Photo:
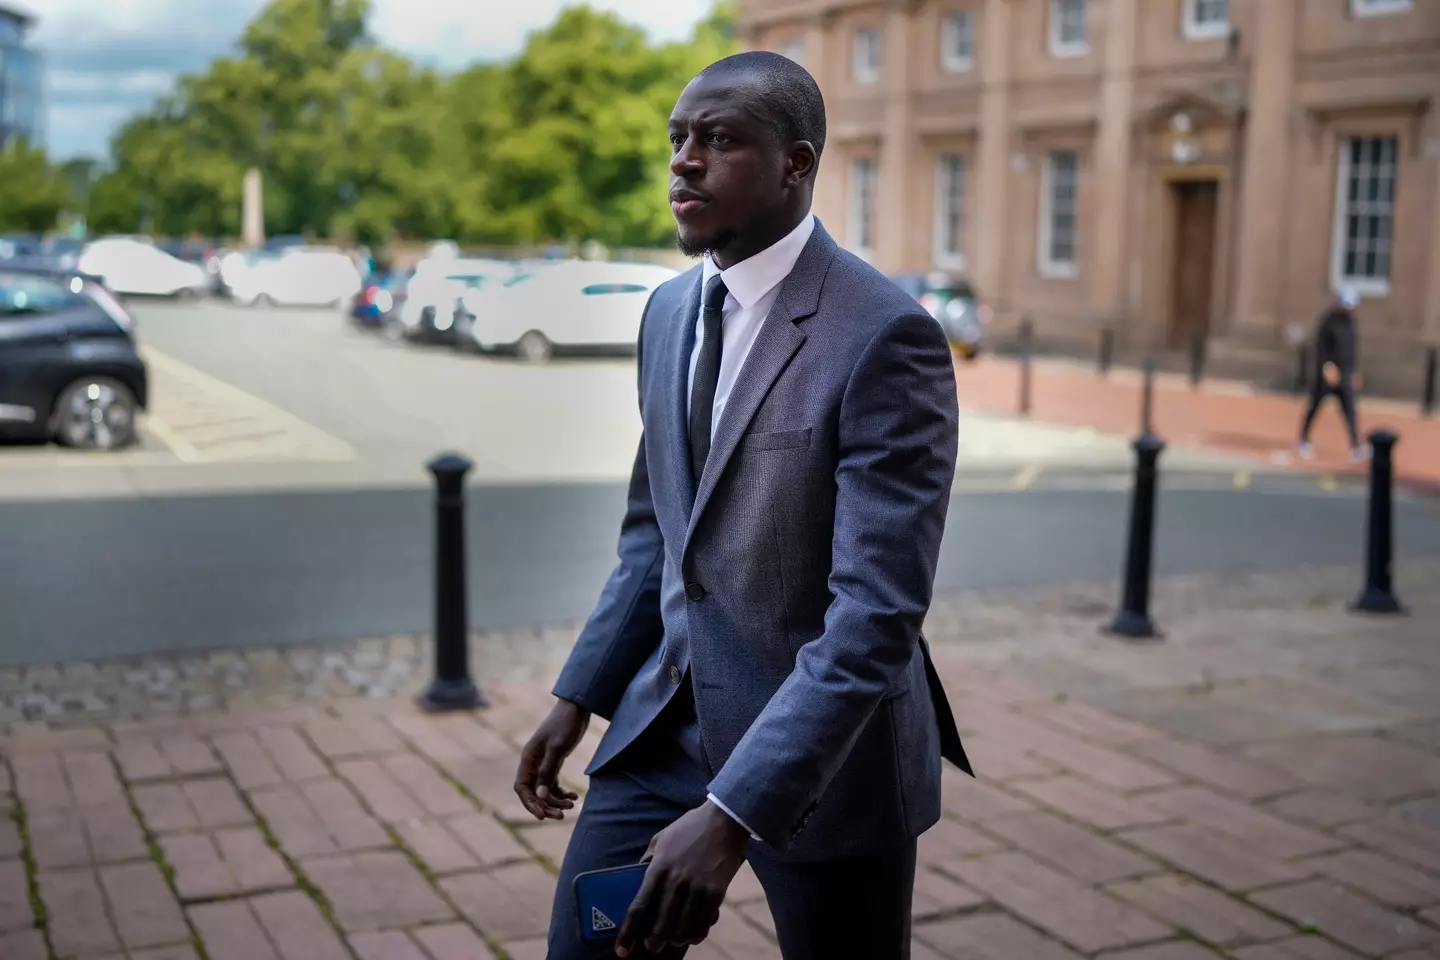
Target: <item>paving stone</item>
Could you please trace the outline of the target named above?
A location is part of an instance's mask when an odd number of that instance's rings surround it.
[[[471,811],[475,807],[456,787],[444,779],[424,760],[412,754],[337,762],[336,773],[352,785],[370,810],[383,822],[394,824],[431,815],[441,815]]]
[[[21,854],[22,845],[18,827],[8,816],[7,810],[8,806],[0,796],[0,859],[17,857]]]
[[[1202,787],[1179,787],[1146,794],[1147,802],[1177,819],[1203,826],[1277,858],[1286,859],[1334,850],[1347,844],[1332,836],[1290,823],[1247,804]]]
[[[1435,763],[1435,755],[1419,747],[1374,736],[1354,734],[1341,736],[1320,736],[1252,745],[1246,752],[1285,768],[1313,783],[1337,787],[1364,797],[1379,799],[1406,797],[1440,790],[1440,764]]]
[[[53,810],[72,807],[77,805],[65,776],[60,758],[57,754],[42,753],[38,754],[12,756],[11,761],[15,782],[15,792],[27,810]]]
[[[510,954],[511,960],[547,960],[548,954],[548,945],[546,940],[542,938],[509,941],[502,943],[502,947]]]
[[[1023,854],[1017,853],[999,853],[947,863],[943,869],[967,886],[985,894],[1022,918],[1086,953],[1160,939],[1172,932],[1170,928],[1129,906]]]
[[[719,921],[712,927],[704,943],[687,956],[687,960],[692,956],[714,960],[781,960],[778,947],[775,943],[750,924],[737,911],[722,911]]]
[[[8,933],[0,932],[0,956],[8,960],[48,960],[48,950],[42,935],[39,931],[25,930]]]
[[[1261,906],[1290,919],[1300,926],[1314,929],[1365,954],[1381,954],[1440,941],[1440,933],[1328,880],[1317,880],[1258,892],[1249,898]]]
[[[433,960],[489,960],[494,956],[482,939],[468,926],[456,923],[417,928],[413,933],[414,938],[422,945]]]
[[[1106,830],[1162,823],[1173,819],[1172,815],[1151,805],[1141,796],[1128,796],[1074,775],[1053,778],[1021,781],[1010,785],[1015,791],[1025,794],[1046,806],[1063,812],[1067,816]]]
[[[321,758],[295,729],[285,726],[263,726],[253,732],[286,782],[299,783],[309,780],[326,778],[330,774]]]
[[[1403,908],[1418,908],[1440,903],[1440,877],[1405,865],[1374,851],[1364,850],[1349,850],[1335,854],[1303,860],[1304,865],[1343,884],[1391,906]]]
[[[938,956],[971,960],[1079,960],[1079,955],[1060,943],[1041,934],[1008,916],[989,914],[963,917],[920,924],[915,927],[915,937],[938,950]]]
[[[1416,823],[1402,821],[1392,818],[1377,817],[1371,820],[1355,823],[1341,827],[1336,832],[1347,838],[1355,840],[1422,867],[1434,873],[1440,873],[1440,832]]]
[[[192,906],[188,912],[210,960],[281,960],[246,900],[236,900]]]
[[[573,834],[574,822],[568,819],[558,823],[536,824],[518,829],[517,834],[526,845],[537,853],[547,858],[558,867],[562,863],[571,838]]]
[[[193,947],[187,944],[144,950],[132,951],[130,955],[131,960],[198,960],[198,955]]]
[[[1243,891],[1304,878],[1310,875],[1308,868],[1280,860],[1233,837],[1196,824],[1182,824],[1126,831],[1123,835],[1126,841],[1187,872],[1231,891]]]
[[[1002,736],[982,732],[965,735],[964,746],[973,767],[984,780],[1003,783],[1037,777],[1052,776],[1065,772],[1063,768],[1046,758],[1034,756],[1018,750]]]
[[[737,905],[755,902],[764,902],[765,896],[764,889],[750,864],[747,862],[740,868],[727,891],[725,897],[725,904]],[[768,916],[768,906],[764,911]]]
[[[1304,784],[1292,774],[1279,768],[1247,756],[1219,751],[1209,746],[1168,738],[1154,738],[1130,743],[1131,752],[1192,780],[1196,780],[1222,791],[1252,800],[1299,788]]]
[[[1323,828],[1330,828],[1378,816],[1380,811],[1355,797],[1319,788],[1313,788],[1292,793],[1273,799],[1262,806],[1283,819]]]
[[[261,895],[250,899],[249,903],[264,930],[278,949],[282,960],[350,960],[350,956],[338,936],[324,919],[313,901],[301,892],[280,892]]]
[[[252,730],[240,730],[217,734],[211,738],[211,743],[228,769],[236,785],[243,790],[283,784],[286,779]]]
[[[403,749],[403,744],[394,730],[380,720],[352,720],[343,722],[326,720],[309,723],[304,726],[304,733],[322,755],[333,761],[398,752]]]
[[[1216,955],[1211,951],[1191,941],[1173,941],[1165,943],[1155,944],[1106,954],[1106,960],[1215,960]]]
[[[312,860],[305,863],[305,871],[331,904],[337,924],[349,934],[391,929],[402,929],[425,923],[455,919],[453,913],[403,854],[396,850]]]
[[[80,806],[85,806],[124,801],[124,793],[109,754],[92,751],[70,751],[61,755],[62,764],[73,795]]]
[[[282,850],[294,858],[391,847],[391,840],[379,823],[361,808],[357,800],[339,780],[329,779],[254,791],[251,797],[257,811],[279,843]]]
[[[522,825],[535,824],[536,820],[521,804],[513,789],[516,766],[515,756],[506,755],[492,758],[471,758],[448,762],[445,767],[449,774],[481,801],[485,808],[507,823]]]
[[[1037,811],[1003,816],[987,821],[986,828],[1021,849],[1079,879],[1096,884],[1157,872],[1162,869],[1159,864],[1115,842],[1049,813]]]
[[[19,860],[0,861],[0,933],[23,929],[32,925],[34,919],[30,899],[29,884],[25,865]]]
[[[1210,943],[1226,947],[1278,938],[1292,932],[1291,928],[1226,894],[1193,880],[1178,875],[1165,875],[1111,885],[1106,890],[1181,930]]]
[[[407,704],[404,712],[391,715],[387,718],[390,724],[422,754],[437,762],[470,758],[491,758],[514,755],[515,749],[494,731],[469,716],[453,715],[449,717],[433,718],[414,712],[414,708]]]
[[[120,939],[128,950],[172,944],[188,940],[191,934],[184,921],[180,907],[155,864],[144,863],[101,868],[99,874]]]
[[[963,821],[980,824],[991,818],[1011,813],[1034,810],[1033,804],[985,781],[971,779],[947,767],[944,774],[943,804],[945,812]]]
[[[167,863],[174,869],[176,889],[182,899],[190,900],[255,892],[294,885],[294,878],[279,855],[269,847],[259,830],[254,828],[232,828],[209,834],[166,836],[159,839]]]
[[[912,916],[917,920],[925,918],[947,915],[978,908],[986,904],[986,898],[943,874],[925,867],[919,867],[916,873],[912,905]]]
[[[919,837],[918,845],[919,860],[924,863],[938,863],[943,861],[998,850],[1002,845],[994,839],[953,819],[943,818]]]
[[[108,917],[105,898],[95,872],[88,869],[41,872],[38,879],[41,899],[49,915],[57,919],[49,929],[56,955],[60,957],[93,955],[119,952],[121,945]]]
[[[1032,703],[1022,710],[1023,714],[1049,724],[1069,735],[1080,737],[1113,747],[1123,747],[1141,744],[1146,741],[1153,741],[1164,736],[1154,729],[1074,700]]]
[[[32,852],[39,870],[144,859],[149,855],[142,831],[129,806],[122,801],[108,801],[104,805],[79,808],[39,808],[31,813],[28,822]]]
[[[385,932],[354,934],[348,937],[348,942],[359,960],[432,960],[409,935],[401,932],[389,931]],[[486,958],[490,956],[487,951],[476,954],[476,958]]]
[[[534,862],[500,867],[488,873],[467,874],[443,879],[439,885],[455,905],[481,932],[500,940],[543,936],[547,933],[554,894],[555,878]]]

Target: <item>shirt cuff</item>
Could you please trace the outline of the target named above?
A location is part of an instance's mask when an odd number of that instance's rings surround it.
[[[707,795],[709,801],[713,803],[724,813],[749,833],[751,837],[759,843],[760,839],[756,833],[737,816],[720,800],[712,793]]]

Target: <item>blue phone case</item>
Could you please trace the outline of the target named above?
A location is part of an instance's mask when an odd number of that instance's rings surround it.
[[[574,885],[581,937],[587,942],[596,943],[614,940],[627,912],[640,890],[648,864],[641,863],[619,867],[586,872],[576,876]]]

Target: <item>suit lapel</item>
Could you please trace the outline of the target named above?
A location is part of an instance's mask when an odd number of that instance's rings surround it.
[[[796,322],[817,313],[823,279],[835,252],[836,245],[817,220],[813,233],[788,277],[784,280],[774,305],[763,322],[721,414],[691,511],[687,544],[727,464],[771,388],[807,337]]]
[[[703,271],[697,268],[690,288],[670,322],[665,353],[667,368],[666,399],[669,414],[666,418],[665,445],[669,455],[670,474],[678,480],[679,497],[686,519],[691,515],[695,492],[695,484],[690,463],[688,431],[688,383],[689,365],[694,346],[700,305]]]

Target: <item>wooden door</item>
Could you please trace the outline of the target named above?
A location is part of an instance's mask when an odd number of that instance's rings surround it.
[[[1211,312],[1218,201],[1218,183],[1214,181],[1188,181],[1175,183],[1176,214],[1175,257],[1172,274],[1172,302],[1169,344],[1173,347],[1188,346],[1196,335],[1208,335]]]

